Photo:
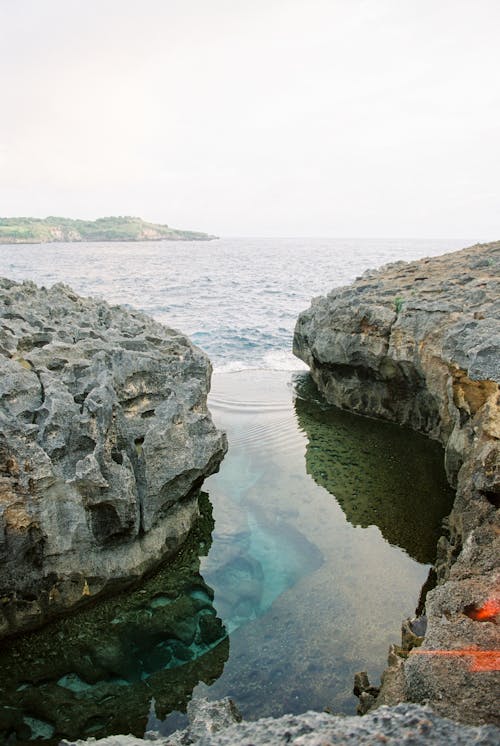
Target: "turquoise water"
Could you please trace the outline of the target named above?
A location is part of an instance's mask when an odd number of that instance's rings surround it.
[[[443,473],[441,448],[416,433],[390,424],[354,416],[325,405],[308,376],[266,371],[216,374],[210,401],[215,421],[227,429],[230,447],[223,469],[207,481],[215,519],[213,553],[201,561],[201,573],[215,591],[215,606],[224,597],[225,587],[218,581],[217,540],[243,534],[241,515],[236,529],[231,512],[235,503],[243,509],[250,538],[256,525],[274,539],[274,549],[260,556],[272,603],[257,619],[236,627],[231,636],[231,653],[222,675],[208,691],[202,686],[194,694],[216,697],[230,693],[247,718],[330,707],[335,712],[354,713],[356,702],[352,694],[353,673],[364,668],[376,680],[384,666],[389,644],[399,641],[401,618],[413,614],[433,557],[442,517],[449,512],[453,496]],[[229,607],[223,616],[231,628],[232,615]],[[233,484],[243,485],[235,494]]]
[[[325,405],[307,377],[289,351],[295,317],[314,295],[348,280],[370,265],[393,259],[441,252],[454,243],[378,241],[228,240],[206,244],[65,245],[0,247],[0,274],[50,283],[63,279],[81,291],[143,307],[158,318],[191,333],[216,362],[210,404],[216,423],[228,433],[229,451],[219,472],[204,483],[203,518],[178,558],[137,589],[56,622],[42,630],[2,644],[0,651],[0,739],[16,745],[36,739],[54,745],[63,735],[69,738],[125,732],[142,735],[149,726],[167,733],[182,723],[187,702],[194,697],[232,697],[247,718],[325,708],[344,713],[354,713],[353,674],[364,668],[375,681],[384,667],[388,646],[399,639],[401,619],[413,613],[433,556],[442,517],[449,512],[452,495],[445,482],[441,447],[403,428],[343,413]]]

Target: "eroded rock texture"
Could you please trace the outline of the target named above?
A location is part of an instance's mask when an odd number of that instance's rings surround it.
[[[317,386],[332,404],[363,414],[389,419],[410,426],[441,441],[445,447],[445,465],[449,481],[457,492],[446,535],[439,540],[436,563],[437,588],[426,596],[427,626],[423,645],[410,651],[393,649],[389,659],[391,665],[385,675],[379,702],[391,704],[401,699],[431,703],[436,712],[472,723],[497,721],[499,696],[500,528],[498,510],[500,496],[500,242],[410,263],[399,262],[365,274],[350,286],[333,290],[328,296],[314,299],[310,308],[299,316],[294,337],[294,352],[308,364]],[[408,495],[408,521],[418,508]]]
[[[192,701],[188,706],[189,727],[183,731],[177,731],[170,736],[163,737],[155,732],[147,732],[144,739],[123,735],[94,740],[70,742],[62,741],[61,746],[144,746],[153,743],[157,746],[284,746],[289,743],[298,746],[349,746],[390,744],[394,746],[422,744],[437,746],[447,745],[452,746],[496,746],[500,731],[492,725],[482,727],[464,726],[438,716],[428,708],[410,704],[401,704],[392,708],[385,707],[362,718],[356,717],[335,716],[311,711],[303,714],[261,719],[254,722],[237,722],[241,719],[230,699],[213,702],[202,700]]]
[[[132,582],[178,549],[198,515],[197,492],[205,477],[216,470],[227,448],[225,436],[215,429],[205,403],[212,371],[207,357],[181,334],[155,322],[140,313],[78,296],[61,283],[48,290],[29,283],[18,284],[4,279],[0,283],[0,635],[7,635],[36,625],[99,594]]]

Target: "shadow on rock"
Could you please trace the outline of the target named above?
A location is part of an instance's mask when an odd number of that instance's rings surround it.
[[[42,630],[5,643],[0,654],[0,734],[3,743],[20,744],[39,739],[48,744],[56,744],[62,738],[100,737],[113,733],[131,733],[141,736],[146,728],[151,701],[154,697],[156,715],[163,719],[173,710],[184,711],[194,688],[200,681],[210,684],[221,675],[230,651],[227,632],[213,605],[213,592],[199,573],[200,555],[208,553],[213,525],[210,504],[206,495],[201,496],[202,517],[179,555],[135,591],[103,602],[78,614],[52,624]]]

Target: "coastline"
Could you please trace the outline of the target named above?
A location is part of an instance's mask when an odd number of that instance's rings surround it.
[[[0,246],[20,246],[38,245],[42,247],[47,244],[84,243],[153,243],[155,242],[160,243],[166,241],[207,241],[218,240],[219,236],[210,235],[195,237],[190,236],[186,237],[179,235],[171,236],[153,237],[141,236],[137,238],[130,237],[126,238],[79,238],[67,239],[69,238],[40,241],[39,239],[27,240],[4,240],[0,237]]]
[[[493,690],[500,685],[497,623],[500,614],[499,579],[500,536],[498,510],[500,491],[500,446],[499,348],[500,246],[499,242],[472,247],[446,256],[409,263],[400,262],[363,275],[355,283],[314,301],[310,309],[299,316],[294,339],[294,352],[309,365],[316,384],[330,402],[353,411],[406,424],[442,442],[445,447],[445,466],[450,484],[457,489],[454,505],[447,522],[447,532],[438,543],[435,567],[437,586],[425,598],[425,617],[404,623],[402,646],[392,645],[376,703],[373,691],[361,700],[365,710],[404,701],[429,703],[438,714],[471,724],[500,722]]]
[[[172,228],[165,224],[152,223],[137,217],[123,216],[113,216],[89,220],[53,217],[43,218],[19,217],[10,218],[0,217],[0,245],[32,244],[39,243],[126,241],[173,240],[211,240],[217,237],[206,233]]]
[[[469,448],[472,442],[476,448],[477,445],[480,451],[484,446],[489,453],[492,438],[498,440],[498,435],[495,435],[495,424],[497,420],[496,414],[494,406],[490,406],[490,396],[491,392],[489,386],[476,386],[475,381],[488,380],[474,377],[478,373],[477,364],[481,365],[484,361],[488,366],[488,355],[479,358],[478,363],[478,345],[475,345],[474,361],[469,366],[458,371],[458,375],[454,379],[455,386],[447,381],[442,390],[450,397],[446,400],[451,407],[447,410],[449,417],[448,424],[458,425],[460,430],[471,428],[469,439],[464,438],[462,443],[456,433],[453,438],[449,435],[447,440],[451,440],[453,447],[448,452],[449,456],[447,460],[448,471],[450,475],[456,474],[456,478],[459,484],[462,477],[462,471],[467,472],[464,468],[466,460],[460,465],[460,455],[464,453],[468,456]],[[453,539],[457,537],[466,536],[466,546],[461,548],[468,548],[469,554],[473,555],[472,559],[476,559],[481,550],[481,547],[488,543],[490,537],[487,532],[478,533],[471,539],[469,538],[471,534],[463,534],[472,527],[473,530],[482,527],[477,525],[478,518],[488,521],[491,514],[490,506],[494,507],[496,491],[495,483],[495,458],[493,457],[488,466],[488,463],[479,464],[479,467],[487,466],[491,473],[486,475],[490,481],[480,481],[481,477],[478,473],[473,470],[468,476],[472,481],[479,479],[479,482],[473,485],[474,489],[481,490],[483,494],[471,496],[476,500],[475,508],[480,507],[483,511],[482,515],[466,514],[464,522],[464,513],[457,513],[456,517],[451,522],[452,533],[440,542],[443,561],[441,570],[445,578],[447,573],[452,574],[454,566],[449,563],[455,559],[453,555],[456,551],[458,544],[453,544]],[[442,619],[446,619],[445,625],[447,626],[450,621],[450,613],[453,617],[453,603],[456,603],[455,615],[460,617],[459,620],[463,629],[466,624],[470,626],[470,622],[479,623],[485,632],[485,639],[480,641],[482,645],[488,645],[487,636],[493,628],[494,620],[491,618],[486,618],[483,622],[478,618],[474,618],[474,614],[480,610],[480,599],[473,600],[464,607],[463,604],[464,600],[460,593],[463,588],[458,588],[458,594],[454,601],[452,598],[450,604],[450,597],[441,598],[440,624],[443,626]],[[434,663],[448,663],[447,672],[453,672],[453,667],[457,661],[452,656],[448,656],[449,660],[446,660],[445,656],[435,656],[419,653],[415,650],[409,655],[409,661],[421,659],[422,660],[428,659]],[[396,323],[390,324],[391,333],[396,326],[397,329],[398,316],[402,322],[405,313],[401,314],[402,307],[398,309],[395,301],[399,296],[395,295],[392,289],[387,302],[387,295],[384,302],[389,304],[394,315],[396,315]],[[425,427],[429,433],[436,435],[446,431],[438,429],[440,426],[434,415],[426,419],[424,417]],[[462,568],[462,573],[469,574],[466,579],[471,580],[471,586],[468,590],[472,593],[477,593],[479,586],[476,584],[473,588],[472,581],[479,579],[470,572],[470,565]],[[403,673],[406,673],[405,668],[406,664],[401,657],[400,651],[393,650],[391,654],[393,658],[395,655],[397,659],[398,674],[402,670],[401,661],[403,661]],[[360,332],[361,335],[366,335],[362,338],[369,343],[369,335],[376,337],[379,335],[373,333],[374,329],[367,329],[365,322]],[[489,321],[489,317],[476,310],[473,314],[473,322]],[[404,695],[407,696],[407,682],[400,677],[398,686],[402,683],[404,690]],[[463,669],[462,664],[467,664],[466,655],[458,656],[458,662]],[[398,691],[394,690],[388,695],[394,697],[399,697],[401,693],[401,687]],[[405,414],[408,418],[415,417],[415,412],[411,413],[411,410],[405,409]],[[491,669],[489,671],[475,672],[481,674],[495,674],[495,670]],[[491,588],[485,585],[483,599],[486,593],[490,594]],[[384,710],[388,717],[392,717],[393,710]],[[433,598],[433,594],[439,591],[439,588],[429,594],[428,600]],[[470,343],[471,339],[467,339],[466,335],[462,334],[463,339]],[[411,708],[404,711],[411,716],[412,711]],[[391,370],[387,368],[387,361],[385,361],[384,371]],[[455,413],[450,402],[459,410]],[[375,343],[379,345],[380,339],[375,339]],[[469,375],[463,375],[462,370],[465,370]],[[486,697],[491,696],[491,692],[486,692]],[[486,558],[486,565],[489,561],[490,567],[492,562]],[[478,462],[471,465],[478,468]],[[418,416],[422,417],[422,412],[420,409]],[[487,653],[489,648],[484,647],[484,651]],[[398,364],[401,360],[401,356],[398,356]],[[453,648],[459,651],[465,648]],[[475,627],[469,627],[472,629],[477,629],[477,623]],[[437,313],[435,309],[429,313]],[[488,405],[484,411],[483,409],[486,403]],[[424,311],[429,312],[428,306]],[[436,650],[442,650],[445,648],[441,647]],[[494,680],[490,676],[490,683]],[[432,350],[429,358],[432,359]],[[467,495],[464,495],[464,499],[467,500]],[[441,583],[444,588],[446,583]],[[419,407],[422,401],[420,397]],[[411,346],[414,350],[416,345]],[[486,439],[482,440],[483,434]],[[477,644],[477,639],[476,641],[471,644]],[[480,394],[478,399],[478,388]],[[424,651],[426,642],[424,640]],[[401,264],[399,268],[398,273],[401,269]],[[482,567],[481,572],[486,568]],[[482,430],[483,426],[485,426],[485,430]],[[463,450],[458,451],[459,447]],[[378,273],[369,273],[371,275]],[[454,310],[453,313],[459,313]],[[491,354],[489,357],[491,363]],[[486,394],[486,400],[483,399]],[[432,651],[433,647],[428,649]],[[474,365],[477,367],[473,370]],[[420,307],[419,311],[423,311]],[[491,341],[491,334],[489,338]]]

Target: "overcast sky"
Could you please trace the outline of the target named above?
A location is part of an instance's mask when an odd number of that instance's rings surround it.
[[[301,236],[500,238],[500,0],[0,0],[0,215],[59,215],[90,218],[114,214],[138,215],[153,221],[225,235]]]

